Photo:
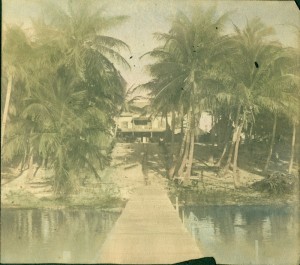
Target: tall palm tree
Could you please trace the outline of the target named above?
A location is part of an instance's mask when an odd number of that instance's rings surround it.
[[[104,15],[104,8],[98,6],[100,2],[93,0],[88,1],[80,0],[75,1],[69,0],[66,9],[57,4],[49,2],[41,3],[44,10],[43,17],[33,21],[34,27],[38,38],[43,44],[56,49],[57,55],[64,60],[66,65],[72,66],[74,71],[78,74],[81,79],[85,80],[86,63],[84,58],[97,54],[98,58],[99,72],[105,73],[113,71],[117,71],[113,63],[115,62],[124,66],[130,68],[129,64],[123,56],[119,53],[120,49],[129,49],[128,45],[121,40],[108,36],[102,35],[103,32],[124,22],[128,18],[125,16],[117,16],[109,17]]]
[[[71,71],[79,83],[78,87],[87,86],[88,92],[88,96],[92,104],[104,108],[111,112],[112,122],[114,115],[118,114],[125,99],[126,93],[125,88],[127,84],[114,64],[128,68],[130,68],[129,64],[120,53],[121,50],[131,51],[127,44],[120,40],[109,36],[103,35],[103,32],[124,22],[128,18],[125,16],[115,16],[111,17],[104,15],[104,9],[98,6],[99,2],[94,0],[86,1],[81,0],[75,1],[70,0],[66,9],[58,5],[50,4],[45,3],[45,14],[44,18],[34,21],[34,24],[38,39],[43,46],[49,47],[55,56],[53,56],[60,66],[59,70],[63,76],[64,71]]]
[[[63,194],[71,190],[74,183],[70,175],[71,168],[77,170],[76,166],[80,167],[84,161],[97,179],[99,176],[92,161],[97,160],[100,164],[100,168],[103,168],[106,163],[106,156],[101,153],[105,146],[110,133],[107,126],[106,115],[102,110],[88,104],[86,97],[87,92],[85,90],[77,91],[73,88],[68,89],[67,84],[57,78],[58,81],[51,83],[50,89],[37,89],[32,92],[31,96],[27,99],[27,106],[23,113],[24,118],[33,120],[37,124],[36,129],[31,132],[30,137],[34,150],[44,157],[48,157],[55,171],[55,176],[54,187],[57,194]]]
[[[285,75],[287,78],[287,87],[284,92],[282,100],[284,104],[284,113],[287,118],[290,122],[292,126],[292,130],[291,151],[290,160],[288,170],[289,173],[292,173],[295,153],[296,133],[296,129],[299,124],[299,114],[300,116],[299,109],[300,101],[299,78],[299,59],[300,57],[299,48],[295,49],[289,49],[288,53],[289,53],[291,61],[290,67],[285,70]]]
[[[270,78],[269,70],[278,56],[280,49],[280,44],[269,39],[274,33],[273,28],[265,26],[260,19],[256,18],[247,23],[246,27],[242,30],[235,26],[235,35],[232,36],[232,42],[235,52],[232,54],[227,62],[228,75],[230,76],[233,86],[228,88],[227,92],[231,95],[232,104],[236,110],[235,128],[232,140],[231,150],[230,150],[226,167],[228,168],[233,156],[233,174],[235,187],[240,186],[237,164],[240,140],[241,134],[247,121],[248,120],[254,117],[254,113],[257,108],[256,99],[261,91],[260,89],[265,82]]]
[[[205,11],[201,10],[195,10],[191,19],[182,13],[178,13],[172,22],[171,28],[168,34],[158,33],[155,35],[159,40],[164,41],[164,45],[148,53],[159,60],[149,67],[153,80],[147,85],[153,96],[153,107],[157,110],[163,110],[171,112],[176,109],[182,109],[182,115],[186,116],[187,123],[187,127],[182,141],[180,153],[176,164],[174,164],[173,176],[183,176],[188,180],[191,174],[193,159],[195,130],[198,126],[198,122],[202,111],[207,109],[215,89],[216,79],[215,81],[216,74],[213,70],[222,60],[226,55],[226,44],[228,40],[226,36],[221,36],[223,25],[228,18],[228,14],[217,17],[215,8],[211,8]]]
[[[3,70],[2,74],[7,77],[7,86],[3,112],[1,116],[2,118],[1,123],[1,148],[4,143],[4,139],[6,128],[7,121],[13,84],[19,79],[24,79],[28,78],[25,68],[32,63],[33,57],[33,48],[31,42],[24,32],[20,27],[16,26],[10,26],[5,29],[4,40],[3,53]]]
[[[264,108],[272,113],[274,117],[273,124],[272,132],[270,142],[269,150],[265,166],[263,171],[267,171],[272,155],[276,132],[278,115],[284,112],[285,107],[283,101],[284,94],[290,84],[289,79],[289,75],[285,72],[290,68],[292,61],[292,55],[290,49],[285,49],[282,47],[278,47],[278,53],[272,58],[273,62],[270,66],[266,77],[260,88],[259,94],[257,98],[258,104]]]
[[[34,124],[26,136],[30,146],[29,153],[32,161],[48,160],[48,166],[54,169],[55,173],[53,185],[56,194],[63,196],[75,189],[76,175],[80,174],[82,168],[86,167],[99,179],[99,170],[103,169],[109,162],[110,146],[114,124],[114,117],[119,111],[125,97],[125,81],[116,67],[114,63],[128,67],[128,62],[119,54],[119,49],[128,48],[124,42],[101,34],[105,30],[124,21],[124,17],[105,17],[101,9],[95,6],[89,5],[84,1],[70,1],[67,10],[55,5],[47,4],[47,11],[44,17],[33,21],[35,33],[34,44],[34,58],[32,65],[27,71],[28,91],[21,97],[24,104],[21,116],[22,120]],[[12,143],[24,138],[24,135],[17,136],[10,142],[12,147]]]

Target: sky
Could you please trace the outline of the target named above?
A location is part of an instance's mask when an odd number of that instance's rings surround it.
[[[120,69],[129,87],[133,87],[151,80],[145,66],[151,62],[147,57],[139,58],[146,53],[161,44],[153,38],[153,33],[158,32],[169,32],[171,19],[179,10],[189,15],[195,7],[200,6],[204,9],[212,5],[217,6],[217,11],[220,15],[227,11],[233,11],[230,22],[225,29],[226,33],[230,33],[233,27],[232,23],[242,28],[245,26],[247,19],[250,20],[255,17],[260,17],[265,24],[273,26],[276,32],[276,38],[280,40],[283,45],[297,47],[299,43],[296,38],[296,26],[300,27],[300,13],[294,1],[220,1],[178,0],[99,0],[99,5],[106,5],[106,15],[126,15],[130,18],[121,25],[104,34],[121,39],[130,46],[131,52],[126,52],[122,54],[129,62],[131,66],[131,71]],[[30,28],[30,18],[40,15],[40,2],[46,0],[2,0],[2,17],[3,25],[8,24],[16,24],[21,25],[25,28]],[[66,4],[66,0],[51,0],[62,5]]]

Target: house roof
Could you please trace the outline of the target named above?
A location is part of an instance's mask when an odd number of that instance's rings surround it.
[[[133,115],[133,113],[129,112],[122,112],[120,116],[123,117],[132,117]]]
[[[133,117],[133,120],[152,120],[148,117],[144,116],[139,116],[141,117]]]
[[[151,103],[148,101],[137,101],[133,103],[134,106],[138,108],[143,108]]]

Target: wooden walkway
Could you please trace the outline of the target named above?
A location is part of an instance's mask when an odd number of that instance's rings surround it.
[[[175,210],[162,186],[158,185],[152,185],[150,186],[142,186],[136,190],[128,202],[126,206],[100,251],[100,263],[135,264],[169,264],[203,257],[195,241],[188,232],[182,223],[176,210]]]

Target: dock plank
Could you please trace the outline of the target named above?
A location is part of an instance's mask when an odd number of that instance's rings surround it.
[[[182,223],[177,213],[169,199],[165,190],[159,185],[143,186],[137,189],[128,202],[126,206],[100,251],[100,263],[137,264],[169,264],[204,257],[195,241],[188,232]]]

